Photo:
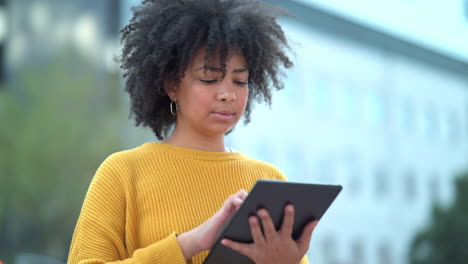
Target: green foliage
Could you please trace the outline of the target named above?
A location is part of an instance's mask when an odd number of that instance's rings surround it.
[[[458,177],[455,183],[456,189],[456,193],[454,202],[452,206],[446,209],[442,209],[436,206],[433,209],[431,224],[423,231],[417,235],[413,242],[410,252],[410,264],[462,264],[467,263],[468,257],[468,171]]]
[[[0,89],[0,258],[7,261],[20,252],[29,252],[47,255],[61,259],[66,257],[71,237],[87,187],[99,164],[111,153],[122,149],[120,142],[122,119],[119,78],[102,73],[98,75],[93,67],[72,54],[62,56],[51,64],[30,66],[21,73],[18,83],[13,87]]]

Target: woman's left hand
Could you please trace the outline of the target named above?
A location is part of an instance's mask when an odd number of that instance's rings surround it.
[[[276,231],[273,223],[266,209],[260,209],[257,213],[262,222],[264,233],[263,235],[257,217],[253,216],[249,218],[250,227],[253,239],[253,243],[249,244],[240,243],[225,239],[222,240],[222,244],[250,258],[257,264],[298,264],[309,249],[309,245],[313,231],[318,223],[317,221],[309,222],[305,227],[300,237],[297,241],[293,240],[292,235],[294,219],[294,207],[288,204],[285,208],[285,216],[280,230]]]

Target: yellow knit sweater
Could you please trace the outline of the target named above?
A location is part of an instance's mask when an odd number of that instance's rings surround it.
[[[175,236],[192,229],[204,222],[218,211],[225,200],[231,195],[242,189],[249,191],[258,178],[285,179],[284,175],[276,168],[270,164],[252,159],[240,153],[209,152],[173,146],[161,143],[150,142],[133,149],[112,154],[101,164],[90,185],[74,232],[67,264],[123,263],[154,264],[186,264],[185,259]],[[192,258],[192,264],[201,264],[210,251],[203,251]],[[308,263],[305,256],[301,264]]]

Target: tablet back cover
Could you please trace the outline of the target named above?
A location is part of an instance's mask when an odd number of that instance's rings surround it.
[[[298,183],[282,181],[266,180],[259,180],[254,186],[248,196],[219,237],[207,258],[205,259],[204,264],[254,264],[254,262],[247,257],[231,249],[226,247],[220,243],[221,239],[225,238],[244,243],[253,243],[248,222],[249,215],[256,215],[257,210],[261,208],[267,209],[277,230],[280,228],[284,212],[284,208],[288,203],[292,203],[295,207],[295,214],[293,230],[293,238],[296,240],[300,237],[302,230],[306,224],[313,220],[320,220],[323,215],[340,192],[343,187],[336,185],[327,185]]]

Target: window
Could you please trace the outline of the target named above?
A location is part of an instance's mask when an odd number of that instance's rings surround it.
[[[459,117],[455,111],[454,111],[449,114],[447,121],[447,136],[450,146],[457,146],[459,142],[461,133],[460,132],[460,127],[461,129]]]
[[[363,244],[361,240],[354,240],[351,246],[351,262],[349,263],[356,264],[365,264],[365,256],[364,248]]]
[[[355,196],[359,194],[360,191],[361,193],[361,184],[362,186],[361,177],[360,172],[361,174],[359,161],[355,156],[356,154],[353,155],[351,155],[344,160],[343,167],[345,177],[345,181],[348,182],[348,186],[347,191],[351,196]]]
[[[440,130],[439,124],[438,115],[436,110],[434,106],[430,106],[426,109],[424,117],[424,125],[425,133],[430,140],[437,138],[439,135],[439,128]]]
[[[378,250],[378,264],[392,264],[393,262],[390,248],[387,243],[382,243],[384,244],[381,244]]]
[[[382,167],[377,167],[375,170],[375,186],[376,196],[379,197],[384,197],[388,195],[390,191],[390,186],[389,181],[390,179],[388,173],[386,169]]]
[[[416,128],[415,121],[415,108],[413,104],[409,99],[405,99],[401,104],[400,107],[400,111],[399,115],[400,125],[401,129],[406,133],[409,132],[409,133],[413,132]]]
[[[404,178],[404,182],[403,180],[404,185],[403,187],[405,199],[408,201],[414,201],[417,195],[416,185],[417,187],[415,171],[411,169],[410,169],[405,172]]]

